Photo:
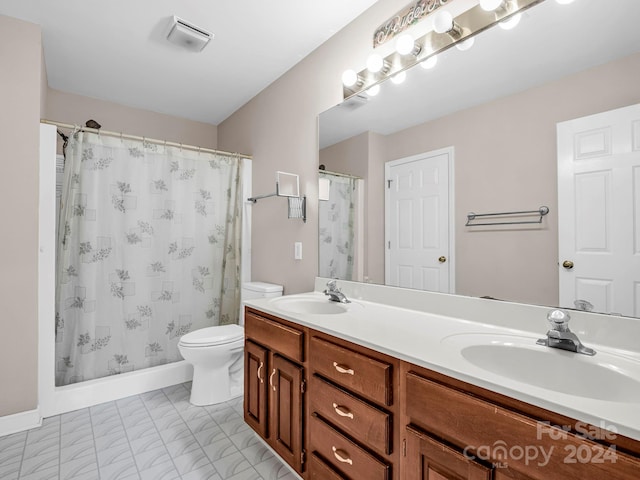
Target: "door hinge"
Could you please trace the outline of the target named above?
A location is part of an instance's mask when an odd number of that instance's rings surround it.
[[[303,394],[305,393],[306,389],[306,380],[303,379],[301,382],[300,387],[300,393]]]
[[[388,241],[388,249],[392,248],[391,247],[391,243],[392,242]]]
[[[391,186],[392,180],[387,180],[388,187],[390,190]]]
[[[402,451],[403,457],[406,457],[407,453],[407,450],[406,439],[403,439],[402,444]]]
[[[301,451],[300,458],[301,465],[305,463],[306,459],[306,450],[302,449],[304,450]]]

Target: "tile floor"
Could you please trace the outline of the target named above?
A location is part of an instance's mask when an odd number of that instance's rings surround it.
[[[190,384],[186,383],[150,392],[45,419],[41,427],[0,438],[0,479],[5,480],[235,480],[293,480],[297,478],[260,442],[242,419],[242,398],[214,406],[196,407],[188,403]]]

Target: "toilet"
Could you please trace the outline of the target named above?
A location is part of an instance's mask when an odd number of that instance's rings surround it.
[[[222,403],[243,394],[244,327],[244,305],[242,305],[240,317],[240,325],[225,325],[208,327],[188,333],[180,338],[178,348],[183,358],[193,365],[194,369],[190,400],[191,404],[201,406]],[[243,284],[241,299],[278,297],[282,295],[283,286],[260,282],[248,282]]]

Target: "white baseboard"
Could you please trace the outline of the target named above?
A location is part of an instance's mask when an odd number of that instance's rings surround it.
[[[0,437],[37,427],[42,426],[42,418],[39,409],[34,409],[36,410],[27,411],[0,417]]]

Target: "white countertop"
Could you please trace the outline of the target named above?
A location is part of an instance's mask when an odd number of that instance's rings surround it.
[[[307,299],[313,301],[330,301],[321,292],[326,278],[316,280],[316,291],[272,299],[246,300],[245,304],[253,308],[432,370],[466,382],[576,419],[640,441],[640,396],[625,401],[612,401],[574,395],[544,388],[503,376],[476,366],[460,354],[460,349],[455,346],[457,335],[478,334],[478,338],[516,340],[534,344],[536,339],[544,337],[547,329],[546,316],[547,308],[387,287],[339,281],[339,285],[353,303],[344,305],[346,313],[332,314],[315,314],[293,313],[285,309],[282,299]],[[586,345],[594,348],[598,353],[593,357],[552,349],[551,355],[575,356],[568,361],[591,362],[614,369],[619,367],[640,382],[640,350],[627,348],[639,342],[640,320],[572,312],[576,314],[570,326]],[[628,330],[623,336],[618,332],[605,336],[614,321],[616,330],[622,326]],[[443,315],[442,311],[453,311],[457,316]],[[522,368],[541,368],[532,363]],[[577,381],[590,382],[589,377]],[[398,307],[408,304],[411,308]],[[601,386],[594,385],[594,392]]]

